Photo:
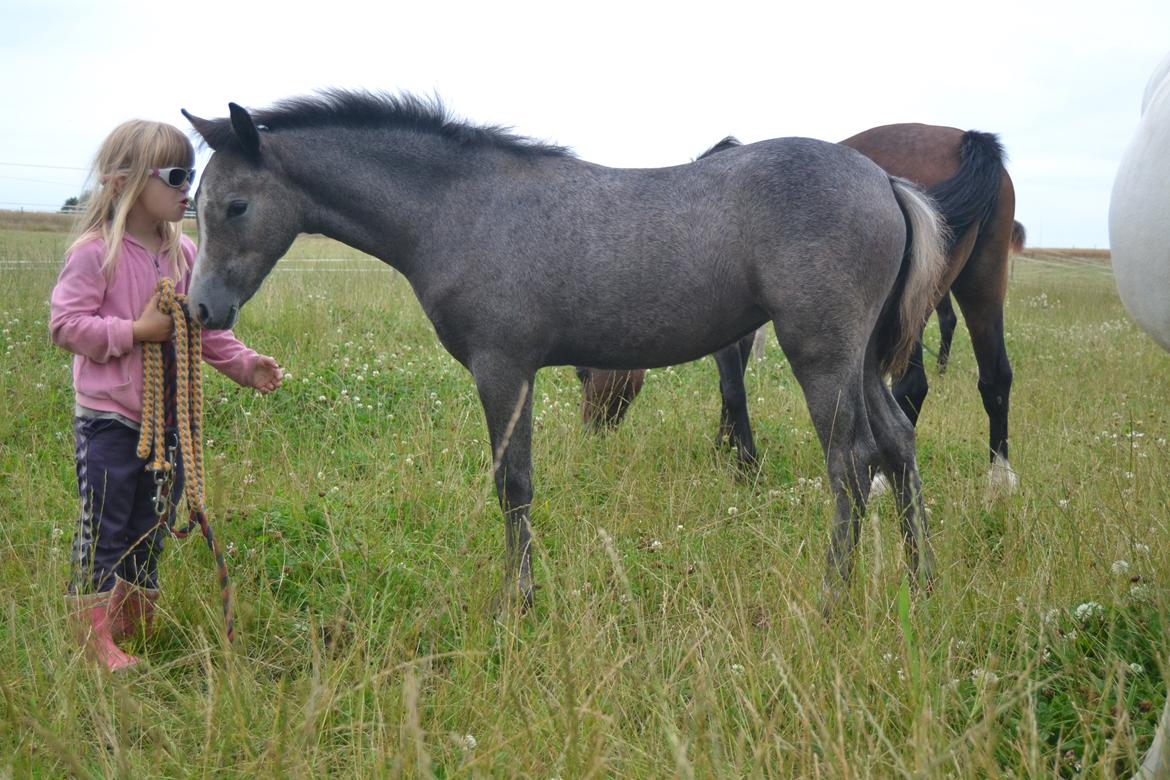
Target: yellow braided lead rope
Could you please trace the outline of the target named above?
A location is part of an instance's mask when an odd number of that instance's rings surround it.
[[[176,293],[173,280],[164,277],[158,284],[158,311],[173,317],[176,367],[176,418],[179,436],[179,454],[183,468],[184,490],[190,521],[185,529],[172,531],[177,536],[185,538],[197,521],[215,558],[220,582],[226,631],[229,642],[234,640],[234,623],[226,561],[210,527],[206,510],[202,439],[203,421],[203,399],[201,375],[201,324],[187,311],[186,296]],[[169,472],[173,467],[165,456],[166,411],[165,407],[162,344],[147,341],[144,346],[144,391],[142,424],[137,455],[144,460],[152,456],[147,470]],[[161,524],[167,524],[168,511],[158,519]]]

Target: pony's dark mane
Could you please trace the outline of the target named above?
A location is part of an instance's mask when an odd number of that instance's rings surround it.
[[[701,154],[696,160],[700,160],[717,153],[742,145],[738,138],[729,135]]]
[[[568,148],[538,141],[511,133],[509,128],[497,126],[477,126],[456,119],[437,96],[427,99],[407,93],[396,95],[386,93],[340,89],[325,89],[313,95],[285,99],[268,108],[250,111],[253,120],[262,131],[277,132],[284,130],[332,127],[367,128],[396,128],[437,135],[461,145],[504,149],[527,156],[573,156]],[[213,148],[235,143],[230,118],[210,119],[208,131],[202,134],[206,143]]]

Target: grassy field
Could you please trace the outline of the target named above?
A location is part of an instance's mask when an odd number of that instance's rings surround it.
[[[211,558],[200,538],[169,542],[162,566],[164,616],[159,636],[134,648],[150,665],[120,677],[98,673],[70,641],[63,596],[76,505],[68,355],[47,340],[47,301],[67,239],[61,229],[29,229],[0,220],[0,395],[0,777],[744,777],[1109,777],[1129,774],[1148,745],[1165,696],[1170,499],[1170,360],[1127,320],[1114,292],[1106,257],[1036,249],[1015,262],[1008,307],[1008,346],[1015,370],[1011,452],[1022,486],[1007,502],[986,502],[986,428],[969,341],[960,325],[949,372],[934,383],[919,428],[919,455],[941,578],[932,596],[906,595],[898,522],[888,496],[870,507],[849,601],[831,622],[820,618],[818,598],[831,508],[822,459],[801,396],[773,338],[765,361],[751,364],[748,384],[763,466],[755,480],[737,479],[731,458],[712,446],[720,404],[711,360],[655,371],[621,431],[599,438],[581,431],[577,380],[570,368],[546,369],[537,377],[534,456],[537,607],[523,618],[494,612],[503,569],[503,526],[491,485],[485,424],[469,375],[442,350],[404,280],[381,264],[320,238],[303,237],[243,314],[236,333],[292,372],[284,390],[262,398],[206,370],[209,502],[235,585],[239,639],[225,646]]]

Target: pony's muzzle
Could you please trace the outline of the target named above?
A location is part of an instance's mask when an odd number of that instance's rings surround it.
[[[224,314],[218,317],[213,317],[212,313],[206,304],[201,302],[196,304],[196,314],[198,319],[203,326],[208,329],[228,329],[234,324],[238,316],[239,310],[239,304],[232,304]]]

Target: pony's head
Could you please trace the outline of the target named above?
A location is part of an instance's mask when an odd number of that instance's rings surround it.
[[[229,102],[229,118],[207,120],[182,111],[213,153],[201,179],[195,200],[198,217],[199,248],[189,292],[190,309],[206,327],[216,329],[232,327],[241,306],[253,296],[268,273],[302,229],[304,220],[303,197],[281,171],[279,149],[245,109]]]

